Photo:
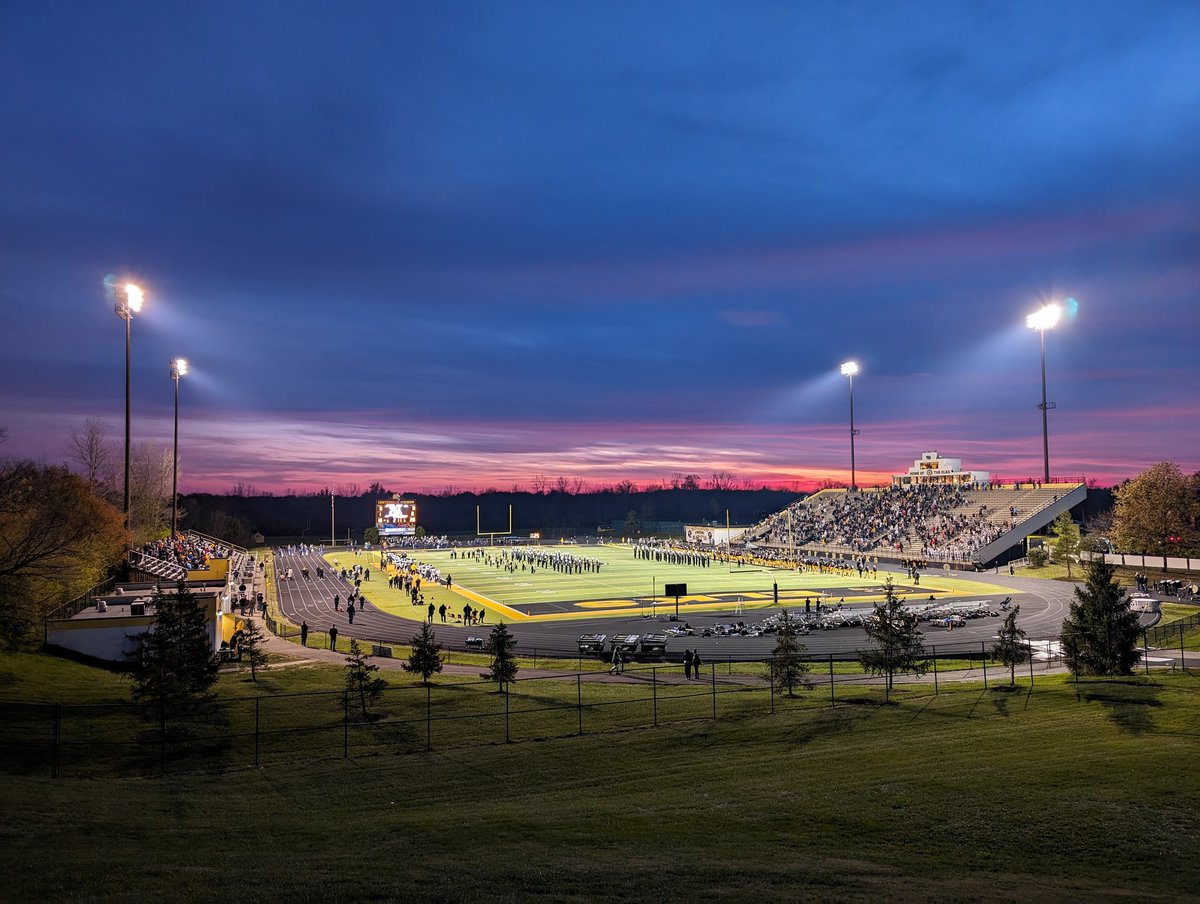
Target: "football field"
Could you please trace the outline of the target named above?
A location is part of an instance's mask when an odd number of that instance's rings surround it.
[[[509,621],[551,621],[673,613],[677,600],[664,594],[665,584],[686,583],[688,593],[678,598],[680,614],[765,608],[779,604],[788,608],[837,604],[865,606],[882,599],[882,585],[888,574],[880,571],[876,577],[790,570],[712,562],[708,567],[674,564],[635,558],[632,547],[618,544],[521,547],[546,554],[562,553],[603,563],[598,572],[566,573],[542,567],[511,570],[502,559],[508,548],[484,548],[480,558],[475,548],[408,551],[415,561],[435,566],[452,581],[452,591],[460,604],[480,605]],[[902,597],[911,602],[994,594],[996,587],[940,572],[922,574],[917,584],[902,573],[890,572]],[[363,592],[378,609],[406,618],[423,619],[424,610],[413,606],[404,593],[377,579],[363,585]],[[378,566],[378,553],[361,553],[359,563],[369,558]],[[446,601],[444,592],[438,594],[438,603]],[[348,558],[329,553],[326,559]]]

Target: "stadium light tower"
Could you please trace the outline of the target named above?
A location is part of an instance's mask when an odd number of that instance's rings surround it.
[[[188,373],[188,362],[183,357],[171,360],[170,375],[174,383],[174,427],[173,450],[172,497],[171,534],[173,538],[177,528],[177,483],[178,459],[179,407],[179,394],[180,378]]]
[[[134,314],[140,312],[143,306],[144,294],[140,287],[132,283],[125,283],[115,287],[115,312],[125,323],[125,425],[124,448],[124,493],[123,504],[124,522],[127,532],[130,527],[130,461],[131,439],[131,394],[130,389],[131,375],[131,322]]]
[[[1045,340],[1046,331],[1055,328],[1062,315],[1062,307],[1057,303],[1050,303],[1026,317],[1026,326],[1030,329],[1038,331],[1040,338],[1041,362],[1041,384],[1042,394],[1039,408],[1042,414],[1044,466],[1044,483],[1050,483],[1048,435],[1048,409],[1055,407],[1053,403],[1048,403],[1047,398]]]
[[[840,373],[848,378],[849,386],[850,443],[851,469],[850,491],[856,491],[855,437],[859,432],[854,426],[853,381],[855,375],[859,373],[859,365],[852,360],[841,364]]]

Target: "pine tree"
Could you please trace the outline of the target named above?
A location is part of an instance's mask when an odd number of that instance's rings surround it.
[[[350,651],[346,658],[346,673],[345,680],[347,692],[357,697],[363,718],[370,718],[369,706],[378,702],[386,686],[385,680],[377,676],[378,666],[368,661],[370,657],[353,638],[350,643]]]
[[[409,661],[402,666],[406,671],[421,674],[423,683],[428,684],[431,675],[442,672],[444,657],[441,645],[436,640],[436,636],[431,625],[427,622],[422,622],[419,632],[411,638],[411,650]]]
[[[1008,613],[999,631],[997,640],[992,649],[992,655],[997,661],[1010,666],[1010,686],[1015,686],[1015,666],[1026,661],[1029,657],[1029,647],[1025,640],[1027,633],[1016,625],[1016,618],[1021,607],[1015,606]]]
[[[873,649],[860,652],[859,657],[864,669],[874,675],[886,675],[886,692],[890,695],[895,673],[926,674],[928,663],[916,617],[906,611],[896,594],[893,580],[889,576],[884,585],[885,599],[875,606],[873,614],[864,625],[868,640],[872,643]]]
[[[155,615],[149,631],[135,636],[136,648],[131,654],[133,685],[132,695],[135,701],[156,704],[161,715],[179,704],[203,700],[216,680],[219,664],[210,639],[204,607],[198,603],[182,580],[174,593],[167,594],[159,587],[153,595]]]
[[[784,609],[779,622],[777,640],[769,666],[776,693],[785,693],[792,697],[797,686],[812,689],[806,677],[811,667],[801,658],[807,651],[807,646],[797,640],[796,623]]]
[[[1081,543],[1080,528],[1074,523],[1069,512],[1064,510],[1057,517],[1050,528],[1055,537],[1051,543],[1054,561],[1059,564],[1066,566],[1068,579],[1072,576],[1072,564],[1078,562]]]
[[[507,684],[515,679],[519,667],[515,661],[514,648],[517,642],[502,620],[491,632],[484,651],[492,657],[491,671],[480,676],[485,680],[498,682],[500,692],[507,693]]]
[[[1115,567],[1100,559],[1094,559],[1087,565],[1085,586],[1075,588],[1075,599],[1071,604],[1069,614],[1062,624],[1061,640],[1068,665],[1075,674],[1108,675],[1129,675],[1141,657],[1136,644],[1140,630],[1137,615],[1130,608],[1130,600],[1114,578]]]
[[[242,632],[241,649],[247,658],[250,667],[252,680],[257,683],[257,671],[269,669],[268,653],[265,648],[266,636],[260,624],[254,620],[247,620]]]

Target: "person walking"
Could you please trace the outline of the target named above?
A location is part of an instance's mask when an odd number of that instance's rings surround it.
[[[355,608],[353,602],[350,602],[347,607],[347,613],[349,624],[353,624],[355,612]]]
[[[701,657],[697,649],[692,652],[692,665],[696,680],[701,678],[700,670],[701,662]]]
[[[614,644],[610,669],[609,674],[617,674],[622,666],[622,659],[620,647]]]
[[[693,664],[693,655],[690,650],[686,650],[683,658],[685,678],[690,681]]]
[[[441,623],[446,623],[446,607],[444,603],[438,609],[440,617]]]
[[[329,630],[329,635],[330,649],[336,651],[338,631],[336,626],[331,626]]]
[[[431,625],[433,622],[436,609],[434,604],[431,602],[428,606],[428,620]],[[414,592],[415,595],[415,589]]]
[[[309,628],[306,621],[302,621],[300,629],[301,645],[306,647],[309,630]]]

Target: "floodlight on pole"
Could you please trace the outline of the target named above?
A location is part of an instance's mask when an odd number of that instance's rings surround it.
[[[115,312],[125,323],[125,415],[123,507],[124,523],[127,533],[130,528],[130,462],[131,440],[131,322],[134,314],[140,312],[144,303],[144,291],[134,283],[124,283],[114,287]]]
[[[1042,393],[1041,402],[1038,407],[1042,414],[1044,473],[1044,483],[1050,483],[1050,476],[1048,436],[1048,410],[1055,407],[1054,403],[1047,401],[1045,338],[1046,331],[1054,328],[1061,319],[1063,309],[1059,303],[1051,303],[1026,316],[1026,327],[1039,332],[1041,359],[1041,385]]]
[[[849,390],[850,440],[851,472],[850,491],[856,490],[855,436],[860,432],[854,428],[853,379],[860,370],[858,363],[854,361],[849,361],[841,364],[840,373],[848,378]]]
[[[174,424],[173,447],[172,496],[171,533],[172,538],[177,530],[177,502],[178,498],[177,489],[178,454],[179,412],[179,392],[180,378],[188,373],[188,362],[182,358],[176,358],[171,361],[170,374],[174,384]]]

